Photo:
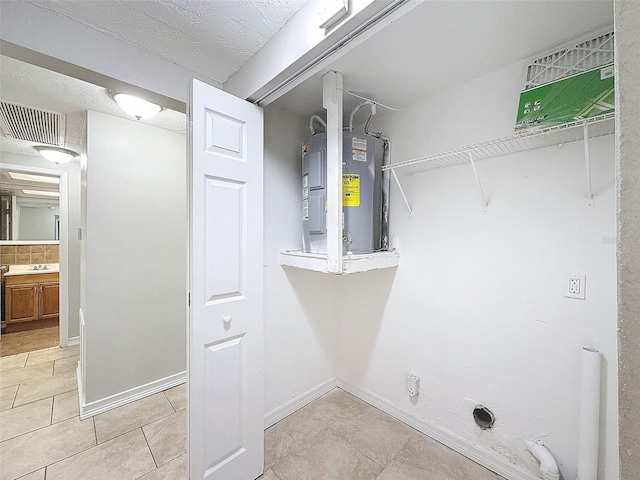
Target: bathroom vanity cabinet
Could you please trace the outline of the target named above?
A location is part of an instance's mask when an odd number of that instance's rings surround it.
[[[5,316],[7,333],[57,325],[59,318],[59,273],[39,273],[37,274],[5,276]]]

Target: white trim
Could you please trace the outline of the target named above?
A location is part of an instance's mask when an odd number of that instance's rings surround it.
[[[23,165],[3,163],[1,169],[34,174],[42,174],[60,177],[59,189],[60,195],[59,201],[60,219],[60,236],[59,240],[51,243],[59,243],[59,343],[61,347],[68,347],[69,311],[69,290],[68,267],[68,256],[69,240],[68,236],[69,214],[69,172],[65,170],[57,170]],[[37,241],[32,243],[41,244]]]
[[[80,344],[80,337],[78,336],[74,337],[70,337],[68,340],[68,346],[75,346]]]
[[[85,378],[84,371],[85,373],[86,357],[85,351],[86,345],[86,334],[85,330],[86,326],[83,311],[81,307],[79,310],[79,331],[80,335],[79,337],[80,353],[77,372],[78,378],[78,393],[80,409],[82,413],[82,406],[87,401],[84,393]]]
[[[59,240],[22,240],[24,241],[18,240],[1,240],[0,245],[52,245],[59,244]],[[3,167],[4,169],[4,164]]]
[[[399,254],[397,250],[383,251],[364,254],[351,254],[343,255],[342,259],[342,275],[350,274],[380,269],[397,267],[399,263]],[[329,264],[327,254],[308,253],[300,251],[281,251],[279,254],[280,265],[316,271],[323,273],[329,273]]]
[[[266,429],[317,399],[333,390],[338,386],[337,379],[334,377],[312,388],[306,392],[265,414],[264,419],[265,429]]]
[[[82,378],[82,372],[81,363],[79,359],[76,370],[78,392],[78,396],[79,410],[81,413],[83,409],[82,406],[85,398],[84,394]]]
[[[81,406],[85,403],[86,399],[84,392],[84,388],[86,381],[84,371],[85,373],[86,357],[86,327],[83,309],[79,307],[79,331],[80,335],[79,338],[80,352],[78,368],[79,400]],[[82,411],[81,407],[80,411]]]
[[[379,409],[466,457],[505,478],[511,480],[539,480],[539,477],[521,468],[505,459],[498,457],[493,453],[466,439],[448,431],[430,424],[419,418],[393,405],[387,400],[371,392],[338,379],[338,387]]]
[[[186,382],[186,370],[179,373],[163,378],[99,400],[82,405],[80,405],[80,419],[82,420],[143,398],[173,387],[180,385]]]

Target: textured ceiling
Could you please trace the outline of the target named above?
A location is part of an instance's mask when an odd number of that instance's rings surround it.
[[[6,101],[46,110],[58,112],[66,115],[66,131],[65,146],[77,152],[81,151],[82,135],[84,124],[84,110],[93,110],[134,121],[137,121],[122,111],[119,107],[108,95],[104,88],[7,57],[0,56],[0,98]],[[185,115],[171,110],[164,110],[154,117],[139,122],[177,132],[184,133],[186,126]],[[33,149],[34,143],[13,139],[0,135],[0,151],[26,155],[39,155]]]
[[[155,0],[133,1],[101,0],[36,0],[31,3],[71,18],[98,30],[160,56],[174,63],[222,83],[252,57],[308,0]]]

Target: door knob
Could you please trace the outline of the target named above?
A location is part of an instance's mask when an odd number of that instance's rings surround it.
[[[231,315],[226,315],[223,317],[223,321],[225,325],[229,325],[230,324],[232,319]]]

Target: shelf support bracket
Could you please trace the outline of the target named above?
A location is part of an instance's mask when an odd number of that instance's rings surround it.
[[[588,124],[583,125],[584,147],[585,162],[586,172],[586,179],[587,199],[590,205],[592,205],[593,195],[592,191],[591,178],[590,146],[589,137],[589,129]]]
[[[481,182],[479,178],[473,157],[473,155],[471,151],[468,152],[470,164],[472,167],[481,196],[483,206],[485,210],[485,212],[488,207],[488,204],[483,190]]]
[[[390,169],[392,174],[403,199],[407,209],[410,217],[412,217],[412,209],[409,203],[402,187],[396,173],[394,169]]]

